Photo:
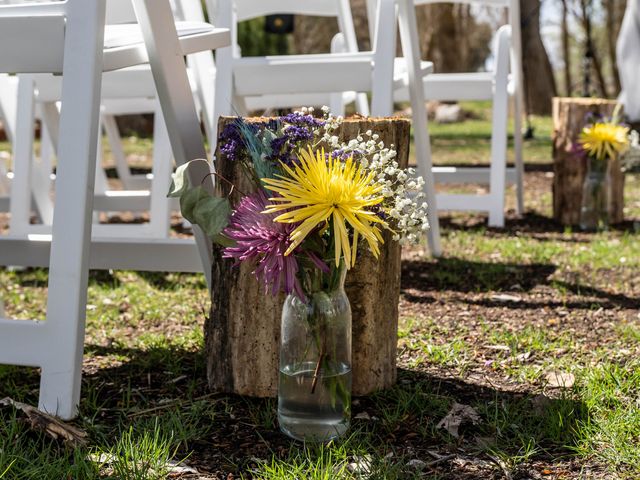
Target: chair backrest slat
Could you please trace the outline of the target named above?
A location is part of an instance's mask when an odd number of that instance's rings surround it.
[[[64,53],[65,23],[65,18],[63,14],[41,14],[30,16],[26,5],[0,7],[0,73],[62,73]]]
[[[452,3],[467,4],[484,6],[493,7],[509,7],[511,3],[511,0],[415,0],[415,5],[437,4],[440,3]]]
[[[133,5],[131,0],[107,0],[106,5],[106,24],[112,24],[133,23],[137,21]]]
[[[242,21],[267,15],[283,13],[294,13],[302,15],[319,16],[338,16],[339,13],[337,0],[235,0],[236,13],[238,21]]]

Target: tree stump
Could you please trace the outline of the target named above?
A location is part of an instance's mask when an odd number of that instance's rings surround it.
[[[554,162],[553,205],[554,219],[564,225],[579,225],[583,184],[587,171],[587,159],[580,156],[575,150],[579,134],[588,121],[589,114],[598,114],[610,118],[617,104],[611,100],[587,98],[563,98],[555,97],[553,101],[553,158]],[[609,162],[611,177],[611,188],[612,200],[609,215],[611,223],[618,223],[623,221],[623,197],[624,177],[619,158]]]
[[[234,265],[232,260],[222,258],[221,248],[214,244],[214,261],[212,269],[212,302],[211,313],[205,324],[205,335],[208,383],[212,391],[260,397],[274,397],[277,392],[281,312],[285,295],[274,297],[264,291],[253,275],[253,266],[245,264]],[[347,273],[346,290],[351,304],[353,321],[352,342],[353,395],[364,395],[393,385],[396,380],[396,359],[398,308],[400,285],[400,247],[385,231],[385,240],[378,261],[365,248],[359,249],[358,265]],[[345,119],[337,135],[342,139],[350,139],[370,129],[379,134],[386,145],[394,144],[398,154],[397,160],[401,166],[407,167],[410,135],[410,121],[405,119],[369,118]],[[216,154],[216,171],[236,185],[240,191],[248,194],[252,186],[242,173],[239,164],[227,160],[218,150]],[[228,195],[230,190],[227,182],[217,182],[218,194]],[[218,125],[219,132],[235,118],[222,116]],[[251,119],[257,122],[265,119]]]

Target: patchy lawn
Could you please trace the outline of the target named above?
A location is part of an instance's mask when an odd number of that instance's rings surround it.
[[[444,258],[431,260],[421,247],[404,251],[398,357],[399,377],[395,388],[353,401],[354,426],[345,439],[327,446],[304,446],[291,442],[277,431],[276,401],[209,394],[206,387],[202,327],[209,297],[202,276],[129,272],[95,272],[91,274],[81,414],[74,424],[89,433],[89,445],[73,449],[33,431],[12,407],[0,407],[0,479],[185,478],[337,479],[342,478],[409,479],[640,479],[640,237],[632,220],[640,220],[640,181],[637,174],[627,176],[627,223],[600,234],[584,234],[560,227],[549,219],[551,202],[549,119],[535,119],[538,139],[527,143],[527,214],[519,220],[510,212],[505,230],[487,229],[483,218],[465,215],[443,217]],[[489,123],[481,118],[455,126],[433,126],[436,162],[473,163],[487,159]],[[8,314],[20,318],[41,318],[45,309],[46,270],[10,271],[0,268],[0,292]],[[38,376],[34,369],[0,366],[0,396],[37,404]],[[477,414],[476,421],[463,422],[458,432],[437,427],[453,407]],[[512,190],[507,204],[514,205]]]

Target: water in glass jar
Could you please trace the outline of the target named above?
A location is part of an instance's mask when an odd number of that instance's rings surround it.
[[[341,364],[331,369],[331,375],[320,369],[315,387],[313,386],[316,364],[312,362],[287,366],[280,369],[279,386],[278,417],[281,430],[288,435],[298,440],[324,442],[336,438],[345,433],[349,426],[350,414],[350,397],[352,374],[351,370],[347,365]]]

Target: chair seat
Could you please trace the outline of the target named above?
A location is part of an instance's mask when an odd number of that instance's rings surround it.
[[[353,80],[353,91],[368,91],[370,87],[370,82],[372,67],[372,52],[359,52],[357,53],[297,55],[259,57],[247,57],[234,60],[233,68],[236,94],[240,96],[279,94],[299,94],[311,92],[333,92],[332,86],[336,83],[334,79],[340,76],[347,76]]]
[[[128,269],[146,271],[179,272],[202,272],[202,264],[194,239],[182,239],[174,238],[166,239],[144,238],[126,238],[122,236],[116,238],[102,237],[94,233],[92,236],[89,263],[91,269]],[[14,264],[29,267],[48,267],[51,244],[51,234],[10,235],[2,236],[2,249],[0,249],[0,264],[7,265]]]
[[[105,30],[104,70],[109,71],[149,62],[148,57],[144,44],[142,33],[138,24],[120,24],[118,25],[106,25]],[[183,54],[186,55],[202,51],[212,50],[229,45],[230,41],[230,33],[228,29],[218,28],[204,22],[176,22],[176,28]]]
[[[402,57],[396,57],[394,60],[394,89],[404,88],[408,87],[408,74],[407,76],[408,69],[406,59]],[[420,75],[423,77],[427,76],[433,73],[434,66],[433,62],[423,60],[421,63]]]
[[[432,73],[433,63],[423,61],[423,81],[426,100],[452,101],[469,100],[489,100],[493,99],[494,81],[494,72],[446,73]],[[395,58],[394,81],[395,86],[394,101],[409,101],[407,69],[405,58]],[[511,75],[509,75],[508,84],[508,91],[511,96],[515,90],[515,86]],[[431,70],[429,70],[426,64],[431,64]]]

